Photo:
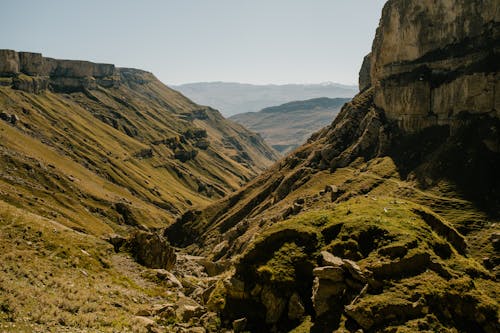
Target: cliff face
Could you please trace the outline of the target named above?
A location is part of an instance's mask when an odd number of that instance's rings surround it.
[[[190,211],[164,232],[175,245],[190,247],[193,252],[216,260],[237,258],[232,279],[225,283],[225,300],[220,311],[226,321],[246,317],[249,331],[262,332],[267,331],[286,332],[294,329],[315,332],[397,331],[408,332],[428,331],[499,332],[498,281],[500,274],[499,234],[500,180],[497,175],[500,164],[500,118],[498,111],[498,1],[465,1],[389,0],[385,6],[371,53],[364,59],[359,82],[361,92],[345,105],[331,125],[314,134],[307,142],[238,192],[201,211]]]
[[[16,89],[25,91],[38,93],[48,88],[49,84],[55,92],[70,92],[81,91],[84,89],[94,89],[99,85],[105,87],[111,87],[119,83],[119,71],[113,64],[99,64],[86,61],[72,60],[60,60],[43,57],[40,53],[18,52],[11,50],[0,50],[0,75],[6,77],[12,77],[12,86]],[[26,75],[37,78],[27,78]]]
[[[376,106],[384,110],[388,119],[396,121],[404,131],[413,132],[435,125],[446,125],[459,126],[458,115],[462,113],[488,114],[495,117],[500,117],[500,104],[498,76],[498,57],[500,46],[500,14],[498,2],[494,0],[481,1],[453,0],[434,1],[430,0],[393,0],[386,3],[373,45],[371,59],[371,81],[375,89],[374,101]]]

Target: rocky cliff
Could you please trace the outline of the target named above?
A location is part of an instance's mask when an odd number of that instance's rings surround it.
[[[383,109],[388,119],[396,121],[400,127],[406,131],[413,132],[436,125],[460,126],[460,114],[465,113],[483,114],[500,118],[500,100],[498,74],[500,43],[500,13],[497,1],[468,1],[464,0],[420,1],[389,1],[384,8],[381,19],[372,48],[370,77],[374,90],[374,104],[379,108]]]
[[[63,92],[70,92],[81,91],[84,89],[94,89],[99,85],[105,87],[110,87],[119,83],[119,71],[111,64],[98,64],[86,61],[70,60],[60,60],[43,57],[41,53],[22,52],[18,52],[11,50],[0,50],[0,75],[6,77],[12,77],[12,84],[14,88],[30,92],[39,92],[48,88],[49,84],[54,91]]]
[[[499,330],[498,279],[500,275],[499,235],[500,183],[497,173],[500,164],[500,119],[498,115],[498,4],[494,1],[433,1],[391,0],[385,5],[370,55],[365,58],[360,73],[360,94],[344,106],[331,125],[314,134],[306,143],[238,192],[201,211],[190,211],[164,232],[173,243],[217,261],[233,260],[235,268],[217,294],[223,299],[218,310],[226,323],[246,317],[247,330],[258,332],[332,332],[419,332],[495,332]]]

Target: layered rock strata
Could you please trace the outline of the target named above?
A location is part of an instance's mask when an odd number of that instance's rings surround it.
[[[43,57],[41,53],[22,52],[18,52],[11,50],[0,50],[0,76],[8,78],[12,78],[12,88],[34,93],[38,93],[46,89],[50,86],[54,91],[61,92],[68,92],[81,91],[85,89],[94,89],[98,86],[102,86],[108,88],[118,84],[120,80],[120,74],[118,69],[113,64],[99,64],[86,61],[72,60],[60,60]]]
[[[405,132],[415,132],[425,128],[437,125],[449,125],[453,128],[461,125],[459,118],[462,113],[485,114],[495,117],[500,117],[500,100],[498,76],[498,62],[500,46],[500,14],[497,1],[481,1],[449,0],[436,2],[429,0],[393,0],[385,5],[380,23],[373,45],[371,55],[365,60],[361,74],[366,73],[366,68],[371,63],[369,81],[365,75],[360,75],[360,88],[365,88],[370,82],[374,89],[374,102],[377,107],[384,110],[388,119],[396,121]]]

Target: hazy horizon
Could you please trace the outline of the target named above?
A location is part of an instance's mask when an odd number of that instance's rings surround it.
[[[119,67],[131,67],[151,71],[165,84],[176,85],[197,82],[229,82],[255,84],[313,84],[331,82],[356,86],[362,59],[370,50],[384,0],[369,1],[353,0],[346,2],[323,0],[301,1],[279,0],[256,0],[251,2],[234,0],[216,0],[208,2],[197,0],[150,0],[138,2],[126,0],[71,2],[60,0],[37,1],[33,0],[21,0],[2,4],[3,18],[0,22],[0,28],[10,33],[0,34],[0,48],[42,53],[46,56],[61,59],[74,59],[113,64]]]

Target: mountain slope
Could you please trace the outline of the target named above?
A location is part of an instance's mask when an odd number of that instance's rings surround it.
[[[0,97],[2,145],[2,174],[0,199],[49,218],[56,216],[66,225],[78,224],[80,228],[87,230],[110,230],[104,224],[114,225],[123,219],[122,204],[132,210],[137,210],[138,217],[129,222],[150,225],[163,225],[190,205],[204,205],[235,190],[271,163],[277,157],[258,136],[225,119],[215,110],[197,105],[160,82],[150,73],[133,69],[118,69],[113,66],[75,61],[55,60],[36,54],[2,50],[0,71],[3,75]],[[139,218],[143,213],[148,218]]]
[[[230,116],[241,113],[250,112],[256,112],[266,107],[277,105],[298,100],[303,100],[322,97],[337,98],[350,98],[358,92],[357,87],[333,83],[315,84],[296,84],[274,85],[258,85],[224,82],[209,82],[205,83],[192,83],[175,86],[172,87],[179,91],[198,103],[213,106],[220,110],[224,116]]]
[[[340,110],[341,106],[350,100],[346,98],[338,98],[332,99],[325,97],[303,101],[298,101],[286,103],[279,106],[269,107],[258,112],[240,113],[229,118],[229,119],[241,124],[247,128],[260,134],[268,144],[283,154],[287,154],[305,142],[314,132],[330,123]]]
[[[125,331],[144,332],[174,323],[178,319],[164,317],[157,323],[148,317],[174,302],[185,302],[179,281],[163,268],[171,269],[185,283],[183,276],[206,276],[201,265],[175,254],[170,244],[153,232],[158,228],[167,226],[188,207],[203,206],[235,190],[262,171],[276,159],[275,152],[265,144],[259,136],[224,118],[216,110],[198,105],[158,81],[151,73],[89,62],[45,58],[38,54],[0,49],[0,263],[0,332],[121,332]],[[204,325],[217,327],[212,321]]]
[[[500,328],[499,285],[500,183],[496,173],[500,164],[498,98],[495,92],[498,85],[498,47],[500,38],[498,5],[494,1],[474,2],[454,0],[440,2],[391,0],[385,5],[371,54],[366,57],[360,73],[360,94],[346,104],[331,125],[313,135],[308,142],[236,193],[201,211],[187,213],[164,232],[173,243],[216,260],[233,260],[235,271],[218,293],[224,296],[219,311],[226,321],[246,317],[249,331],[329,332],[333,331],[402,332],[497,332]]]

